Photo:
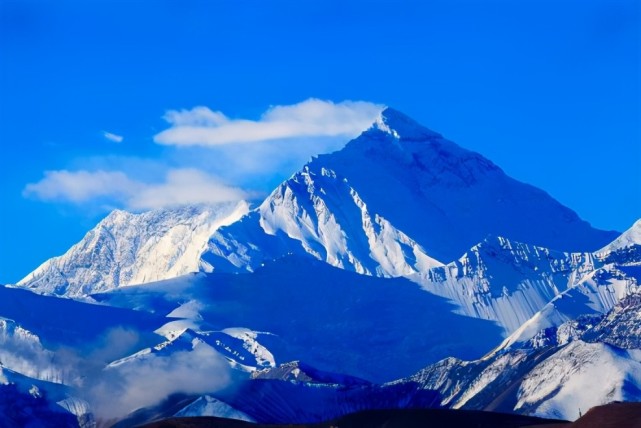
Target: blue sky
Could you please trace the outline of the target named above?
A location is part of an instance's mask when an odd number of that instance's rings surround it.
[[[0,198],[0,282],[15,282],[50,256],[61,254],[113,207],[142,209],[170,203],[184,196],[185,186],[220,198],[259,197],[300,166],[308,154],[336,149],[381,105],[391,105],[461,145],[484,154],[515,178],[542,188],[597,227],[624,230],[641,216],[641,13],[638,1],[451,1],[167,1],[64,1],[0,0]],[[239,141],[238,128],[275,132],[271,141]],[[201,125],[225,128],[216,135],[196,136],[182,132]],[[336,118],[349,111],[348,124]]]

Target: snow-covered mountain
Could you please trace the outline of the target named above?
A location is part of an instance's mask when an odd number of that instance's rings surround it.
[[[392,109],[386,109],[375,123],[338,152],[318,156],[278,187],[253,211],[246,203],[180,207],[135,214],[115,210],[64,255],[50,259],[14,287],[0,287],[0,364],[33,382],[68,387],[92,404],[95,414],[125,416],[131,411],[144,422],[145,410],[163,406],[168,415],[213,415],[268,422],[316,421],[361,409],[424,406],[498,410],[575,419],[575,409],[614,399],[641,399],[640,346],[641,220],[622,235],[596,230],[544,192],[510,178],[492,162],[441,137]],[[90,413],[67,391],[56,402],[67,403],[75,415]],[[600,390],[590,390],[586,384],[605,373]]]
[[[212,238],[203,259],[215,269],[231,271],[253,270],[262,263],[289,253],[308,253],[335,266],[361,273],[382,276],[399,276],[412,274],[456,259],[469,248],[489,235],[505,236],[518,241],[564,251],[594,251],[617,237],[617,233],[596,230],[543,191],[508,177],[501,169],[479,154],[466,150],[423,127],[399,112],[388,107],[373,126],[336,153],[317,156],[298,173],[283,183],[251,214],[233,225],[219,229]]]
[[[604,251],[576,253],[562,252],[512,241],[502,237],[488,237],[457,260],[441,267],[432,268],[427,271],[410,276],[427,291],[449,299],[458,304],[460,313],[473,317],[495,321],[504,328],[508,335],[519,329],[524,334],[531,334],[525,340],[541,329],[560,324],[582,314],[598,313],[602,314],[608,311],[620,300],[631,293],[637,291],[638,285],[633,276],[625,274],[641,257],[640,246],[636,245]]]
[[[555,298],[509,337],[496,349],[481,359],[472,361],[449,358],[423,369],[413,376],[393,383],[419,383],[423,389],[440,391],[442,404],[448,407],[510,411],[539,416],[566,419],[577,419],[581,408],[584,412],[591,407],[613,401],[637,401],[641,399],[641,319],[639,315],[641,306],[641,255],[630,258],[630,250],[639,246],[633,245],[600,255],[604,265],[589,272],[582,279]]]
[[[119,287],[175,277],[196,270],[243,272],[254,270],[265,262],[291,254],[311,255],[334,266],[364,274],[389,277],[414,275],[457,259],[468,249],[488,236],[505,236],[517,241],[557,250],[593,251],[616,239],[617,233],[597,230],[542,191],[508,177],[501,169],[479,154],[464,149],[389,107],[372,126],[338,152],[315,157],[297,173],[276,188],[259,207],[247,214],[247,204],[191,207],[154,211],[137,215],[119,211],[113,212],[64,255],[49,260],[17,284],[40,292],[70,297],[78,297]]]
[[[64,255],[50,259],[20,281],[17,285],[42,293],[70,297],[75,297],[128,285],[139,284],[173,277],[200,270],[199,257],[206,247],[208,239],[218,227],[234,222],[247,212],[249,206],[245,202],[214,205],[199,205],[150,211],[140,214],[134,214],[116,209],[104,219],[79,242],[68,250]]]

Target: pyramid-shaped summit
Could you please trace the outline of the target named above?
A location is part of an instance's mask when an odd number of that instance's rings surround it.
[[[484,181],[486,176],[505,176],[502,170],[488,159],[477,153],[463,148],[445,138],[441,135],[423,126],[397,110],[386,108],[371,127],[346,145],[342,151],[319,157],[321,163],[326,162],[331,163],[341,170],[354,164],[357,159],[369,159],[376,163],[375,167],[390,170],[397,177],[410,176],[408,180],[420,186],[433,186],[437,183],[447,188],[468,187],[478,181]],[[372,171],[360,172],[351,171],[350,176],[367,176],[371,180],[376,173]],[[412,183],[406,183],[411,187]]]
[[[382,131],[388,133],[397,138],[401,138],[405,140],[427,140],[433,138],[441,138],[441,135],[423,126],[408,116],[401,112],[390,107],[386,107],[381,113],[379,117],[374,123],[370,129],[371,132]]]
[[[333,265],[366,274],[389,276],[405,275],[457,259],[468,249],[489,235],[504,236],[516,241],[566,251],[593,251],[612,241],[619,234],[595,229],[545,192],[507,176],[499,167],[478,153],[463,148],[421,125],[397,110],[387,107],[373,125],[339,151],[316,157],[280,186],[252,213],[241,222],[219,230],[210,241],[210,248],[204,259],[211,268],[227,270],[252,270],[263,262],[292,253],[310,254]]]

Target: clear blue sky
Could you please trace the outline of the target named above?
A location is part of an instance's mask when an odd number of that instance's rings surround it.
[[[162,144],[154,137],[171,126],[163,117],[167,111],[203,106],[235,119],[256,119],[271,106],[288,106],[312,98],[335,101],[359,100],[392,106],[463,146],[483,153],[514,177],[544,189],[598,228],[625,230],[641,215],[641,12],[638,0],[568,1],[428,1],[247,1],[232,0],[66,1],[0,0],[0,199],[0,283],[17,281],[47,258],[63,253],[103,216],[109,207],[128,205],[116,194],[54,194],[24,191],[30,183],[42,183],[46,171],[65,172],[48,178],[83,180],[76,172],[107,172],[102,181],[132,183],[160,181],[169,168],[193,168],[221,179],[226,189],[263,192],[295,168],[292,159],[276,162],[268,170],[244,177],[219,166],[238,152],[210,152],[205,166],[201,148]]]

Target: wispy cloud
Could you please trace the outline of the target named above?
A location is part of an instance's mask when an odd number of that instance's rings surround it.
[[[165,181],[157,184],[145,185],[141,191],[129,198],[128,207],[134,210],[139,210],[198,203],[211,203],[236,201],[248,198],[251,194],[239,188],[228,186],[224,184],[217,178],[197,169],[176,169],[168,171]]]
[[[218,179],[198,169],[168,169],[163,182],[143,182],[129,178],[123,171],[46,171],[43,179],[36,183],[27,184],[23,195],[46,201],[71,202],[77,205],[98,200],[135,211],[190,204],[236,201],[248,198],[251,194],[239,188],[228,186]]]
[[[164,117],[171,127],[155,136],[154,140],[159,144],[172,145],[192,145],[211,146],[308,137],[321,137],[354,136],[366,129],[376,118],[384,106],[367,102],[357,101],[346,101],[337,103],[315,99],[309,99],[298,104],[272,107],[265,112],[259,120],[231,119],[219,111],[213,111],[206,107],[197,107],[190,110],[168,111]]]
[[[107,419],[124,416],[133,410],[157,404],[170,395],[176,393],[198,395],[217,391],[229,384],[231,375],[229,366],[221,355],[207,344],[199,343],[191,350],[179,351],[168,355],[156,354],[147,354],[137,359],[132,359],[123,364],[110,367],[94,378],[88,387],[87,396],[94,406],[96,414]]]
[[[69,203],[100,211],[116,207],[137,211],[193,203],[211,203],[232,201],[257,197],[257,192],[265,193],[299,169],[313,156],[338,150],[349,140],[368,128],[377,118],[384,106],[362,101],[349,101],[337,102],[309,99],[296,104],[271,106],[258,120],[231,118],[221,112],[202,106],[187,110],[170,110],[163,116],[171,126],[154,137],[156,143],[167,146],[150,157],[105,155],[70,160],[68,169],[45,172],[41,180],[26,185],[23,195],[44,201]],[[103,138],[116,142],[124,141],[122,136],[104,131]]]
[[[112,133],[111,132],[103,131],[103,137],[108,140],[117,143],[121,143],[124,139],[124,137],[123,136]]]
[[[131,179],[121,171],[87,171],[83,170],[77,171],[60,170],[58,171],[45,171],[43,179],[35,183],[27,184],[23,192],[24,196],[33,197],[46,201],[66,201],[74,203],[82,203],[97,198],[127,198],[140,190],[141,184]]]

